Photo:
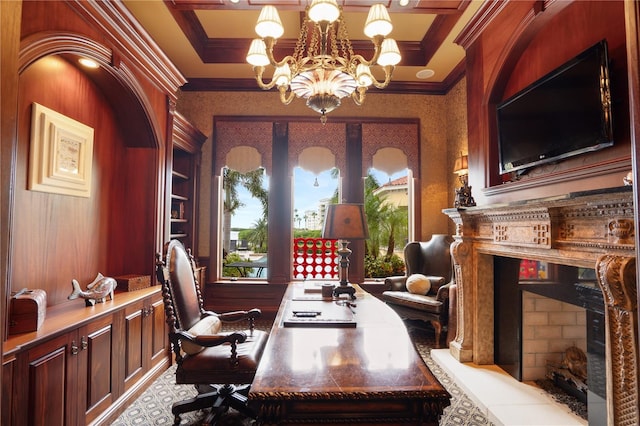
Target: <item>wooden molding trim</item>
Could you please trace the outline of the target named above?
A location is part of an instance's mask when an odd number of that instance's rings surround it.
[[[89,2],[80,0],[68,1],[69,6],[86,19],[93,23],[102,30],[105,35],[123,55],[129,59],[142,74],[165,92],[168,96],[175,97],[179,87],[186,83],[186,79],[155,42],[142,27],[132,25],[136,20],[122,2]]]
[[[631,157],[615,158],[608,161],[560,171],[555,173],[551,173],[520,181],[510,182],[495,186],[481,189],[481,190],[487,197],[530,189],[539,188],[570,181],[574,181],[590,177],[594,177],[616,173],[625,174],[632,168]]]

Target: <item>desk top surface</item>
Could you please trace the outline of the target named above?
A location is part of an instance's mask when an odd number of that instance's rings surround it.
[[[390,396],[403,394],[448,397],[448,393],[428,369],[415,349],[404,324],[395,312],[384,303],[356,286],[357,290],[353,317],[356,322],[356,327],[345,327],[326,325],[297,327],[284,325],[291,314],[291,303],[303,303],[306,310],[313,310],[335,312],[336,301],[323,301],[320,294],[312,295],[305,293],[303,284],[291,284],[285,294],[254,380],[251,387],[250,396],[254,400],[279,398],[308,397],[312,398],[316,395],[347,397],[352,393]],[[342,309],[348,310],[350,306],[337,306]]]

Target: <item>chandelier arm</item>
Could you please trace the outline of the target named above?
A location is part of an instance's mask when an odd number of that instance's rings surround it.
[[[273,54],[273,50],[277,40],[271,37],[268,37],[264,39],[266,47],[266,51],[267,57],[271,65],[276,68],[282,66],[286,63],[293,65],[297,64],[294,56],[290,55],[285,56],[284,58],[279,61],[275,59]]]
[[[375,65],[375,61],[371,60],[366,60],[362,55],[358,54],[352,56],[349,64],[353,64],[354,69],[355,67],[358,63],[361,63],[365,65],[370,67],[374,65]]]
[[[385,78],[383,82],[379,82],[374,76],[372,76],[373,86],[374,86],[379,89],[383,89],[387,87],[390,82],[394,67],[390,65],[383,67],[385,75]]]
[[[367,88],[368,87],[363,86],[359,86],[351,95],[352,99],[356,105],[360,106],[364,104]]]
[[[254,66],[255,78],[259,87],[264,90],[269,90],[275,87],[275,82],[273,79],[270,83],[266,84],[263,82],[263,78],[262,78],[265,68],[264,66]]]
[[[381,46],[384,39],[384,37],[379,35],[374,37],[372,40],[372,42],[374,45],[374,53],[372,57],[369,61],[370,63],[367,65],[376,64],[381,52]],[[358,56],[362,57],[363,56],[357,55]]]
[[[280,86],[278,87],[280,94],[280,98],[281,102],[285,105],[289,105],[295,97],[295,93],[290,91],[287,95],[287,87],[289,86]]]

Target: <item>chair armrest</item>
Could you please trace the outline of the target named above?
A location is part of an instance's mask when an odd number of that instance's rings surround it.
[[[384,282],[386,291],[407,291],[406,284],[407,276],[394,276],[385,278]]]
[[[179,340],[183,340],[205,347],[209,347],[218,346],[222,344],[229,343],[233,344],[238,343],[243,343],[248,338],[245,332],[234,332],[214,334],[204,334],[196,336],[181,330],[171,334],[174,339]]]
[[[200,335],[195,337],[194,340],[195,343],[206,347],[217,346],[221,344],[228,343],[242,343],[246,341],[247,337],[246,333],[242,332],[233,332],[229,333],[224,333],[213,335]]]
[[[214,315],[218,316],[221,321],[226,322],[236,322],[241,320],[250,319],[258,319],[261,315],[261,310],[256,308],[246,311],[235,311],[218,314],[213,313],[208,311],[205,312],[205,315]]]
[[[248,311],[235,311],[219,314],[218,315],[219,319],[223,322],[235,322],[243,320],[248,319],[250,332],[253,332],[255,325],[255,320],[261,316],[261,310],[257,308],[254,308]]]
[[[436,300],[443,302],[447,301],[449,298],[449,291],[450,287],[453,283],[453,281],[450,281],[450,282],[441,286],[438,290],[436,296]]]

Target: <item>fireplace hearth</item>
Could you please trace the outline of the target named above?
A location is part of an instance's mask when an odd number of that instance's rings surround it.
[[[494,258],[529,259],[570,266],[595,269],[597,277],[597,285],[603,301],[601,307],[606,325],[604,346],[605,362],[603,377],[606,385],[606,423],[618,426],[633,426],[640,424],[639,393],[637,362],[637,295],[635,269],[634,222],[633,194],[630,188],[622,187],[504,205],[445,210],[456,226],[455,242],[451,245],[458,289],[457,298],[458,320],[456,337],[450,346],[451,355],[460,362],[473,362],[477,364],[493,364],[497,339],[494,333],[495,281]]]

